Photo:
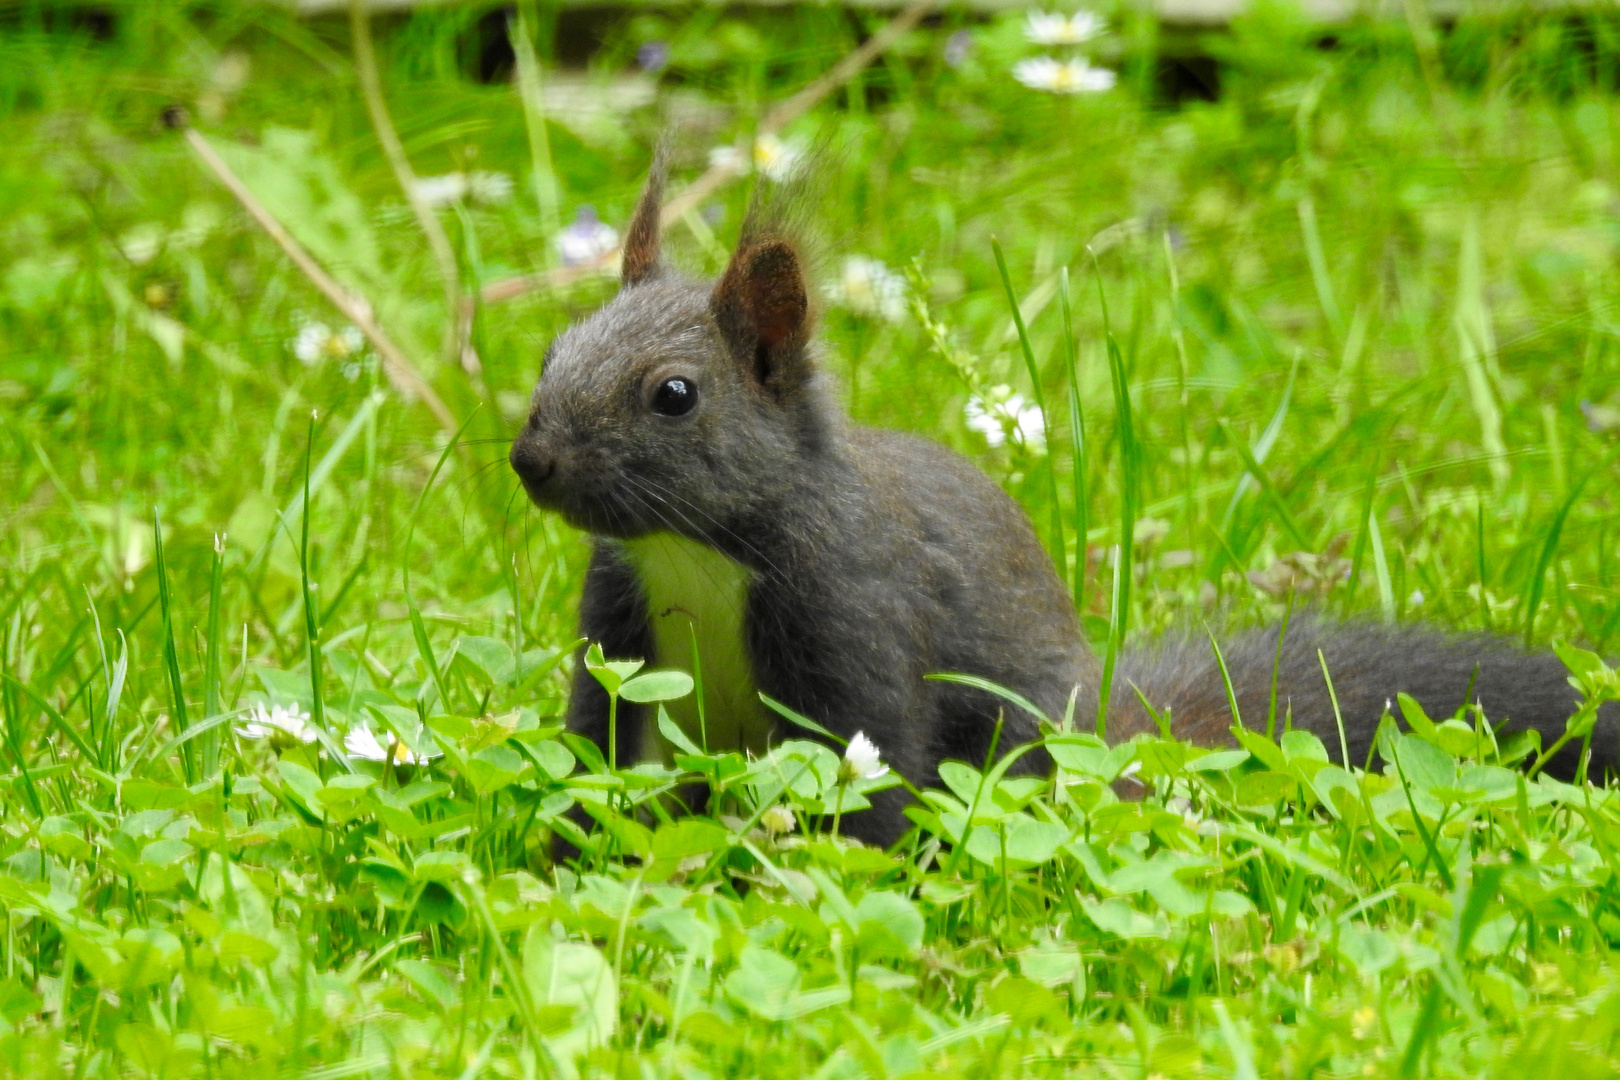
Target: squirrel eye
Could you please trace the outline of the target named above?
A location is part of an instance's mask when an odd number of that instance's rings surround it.
[[[685,378],[676,377],[665,380],[657,388],[654,393],[651,406],[654,412],[667,416],[679,416],[690,412],[697,402],[697,390],[694,384]]]

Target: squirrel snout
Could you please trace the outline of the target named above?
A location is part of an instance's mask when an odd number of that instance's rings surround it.
[[[556,471],[556,460],[522,438],[515,442],[509,455],[509,461],[513,469],[531,491],[543,485]]]

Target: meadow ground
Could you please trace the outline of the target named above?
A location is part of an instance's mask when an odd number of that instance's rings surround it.
[[[607,275],[467,308],[465,349],[446,310],[490,283],[558,267],[567,226],[625,220],[659,130],[674,130],[674,175],[684,182],[885,20],[832,8],[647,10],[597,20],[525,8],[518,36],[474,7],[427,8],[378,23],[376,69],[405,160],[428,183],[414,210],[368,112],[345,18],[299,21],[275,8],[162,1],[80,10],[25,2],[0,9],[0,913],[0,1068],[33,1076],[1448,1076],[1613,1076],[1620,1065],[1620,806],[1607,790],[1527,775],[1524,743],[1493,738],[1479,715],[1393,718],[1371,763],[1254,717],[1241,748],[1210,753],[1165,738],[1108,749],[1088,733],[1053,729],[1054,783],[952,765],[893,854],[844,843],[829,827],[861,798],[823,747],[790,739],[760,762],[689,746],[676,765],[613,769],[559,732],[583,550],[579,536],[528,508],[503,459],[549,338],[613,292]],[[1467,17],[1433,30],[1416,2],[1402,19],[1315,30],[1272,4],[1198,41],[1164,35],[1131,5],[1105,10],[1106,32],[1079,46],[1032,43],[1023,15],[941,14],[765,147],[763,169],[817,144],[826,360],[857,420],[924,432],[970,455],[1025,504],[1074,588],[1092,640],[1279,619],[1293,600],[1371,619],[1417,620],[1611,652],[1616,640],[1616,438],[1620,431],[1620,22],[1605,17]],[[271,213],[372,312],[443,400],[448,422],[400,394],[371,344],[287,260],[161,115],[178,104]],[[673,228],[675,260],[697,272],[719,269],[747,198],[747,182],[727,185]],[[1113,88],[1068,96],[1020,84],[1014,65],[1049,54],[1117,71]],[[549,828],[577,800],[604,822],[578,866],[550,865]],[[660,794],[692,775],[715,787],[714,816],[669,819]],[[627,698],[682,692],[680,678],[624,683]],[[1601,665],[1584,674],[1589,703],[1618,691]],[[1129,768],[1149,789],[1122,804],[1110,783]]]

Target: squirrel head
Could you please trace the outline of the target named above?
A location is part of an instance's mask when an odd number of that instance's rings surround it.
[[[548,348],[525,427],[514,442],[509,459],[533,501],[588,532],[627,539],[664,529],[712,543],[733,532],[744,517],[801,484],[811,459],[828,451],[839,422],[812,357],[812,317],[800,249],[784,232],[759,224],[753,211],[726,270],[713,284],[692,280],[667,267],[660,258],[660,214],[664,169],[660,159],[655,165],[625,236],[621,291],[599,311],[566,329]]]

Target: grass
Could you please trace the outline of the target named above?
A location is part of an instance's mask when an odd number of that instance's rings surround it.
[[[1397,707],[1369,769],[1341,767],[1337,748],[1252,717],[1238,747],[1210,751],[1156,738],[1111,748],[1051,718],[1057,782],[1005,777],[1003,760],[949,765],[895,853],[871,852],[829,833],[870,782],[840,785],[832,752],[792,739],[758,762],[688,746],[673,767],[613,764],[559,730],[583,545],[526,505],[503,460],[548,339],[612,292],[603,278],[476,311],[476,378],[446,351],[442,270],[399,190],[360,93],[343,21],[303,23],[270,9],[161,3],[120,5],[111,38],[46,5],[14,5],[0,34],[0,522],[0,1062],[32,1075],[1314,1076],[1613,1076],[1619,1047],[1617,806],[1610,793],[1509,768],[1534,750],[1480,724]],[[832,282],[856,252],[908,271],[905,315],[827,304],[825,356],[858,420],[921,431],[970,454],[1024,503],[1072,577],[1093,643],[1110,652],[1125,633],[1281,619],[1291,603],[1615,649],[1616,248],[1620,246],[1620,24],[1605,18],[1470,18],[1414,40],[1409,22],[1344,26],[1330,49],[1282,8],[1264,6],[1204,46],[1222,62],[1218,102],[1164,102],[1153,75],[1171,40],[1122,7],[1096,53],[1121,71],[1116,91],[1067,99],[1026,91],[1006,74],[1028,46],[1015,16],[979,23],[960,67],[941,59],[960,14],[910,39],[789,134],[839,146],[816,216]],[[877,25],[830,9],[634,15],[607,27],[590,79],[624,72],[641,43],[670,43],[653,106],[540,121],[509,87],[467,78],[477,12],[432,7],[377,27],[381,82],[408,161],[420,176],[482,168],[514,177],[512,197],[438,211],[465,288],[555,264],[549,225],[583,202],[624,221],[665,111],[682,117],[678,178]],[[369,303],[464,425],[457,440],[397,392],[320,298],[156,117],[179,101],[301,243]],[[671,234],[679,262],[717,271],[747,195],[734,186]],[[992,446],[963,409],[1002,385],[1046,406],[1038,439],[1010,417]],[[276,704],[311,713],[316,742],[239,738],[248,710]],[[528,8],[545,93],[562,93],[569,24]],[[602,821],[576,867],[551,866],[548,835],[576,801]],[[716,790],[715,817],[669,817],[664,794],[692,776]],[[617,695],[668,699],[684,681],[601,666]],[[412,754],[385,765],[341,752],[355,724]],[[1591,703],[1616,692],[1596,658],[1566,652]],[[305,364],[292,345],[313,321],[333,331]],[[1128,768],[1150,791],[1121,803],[1112,784]]]

